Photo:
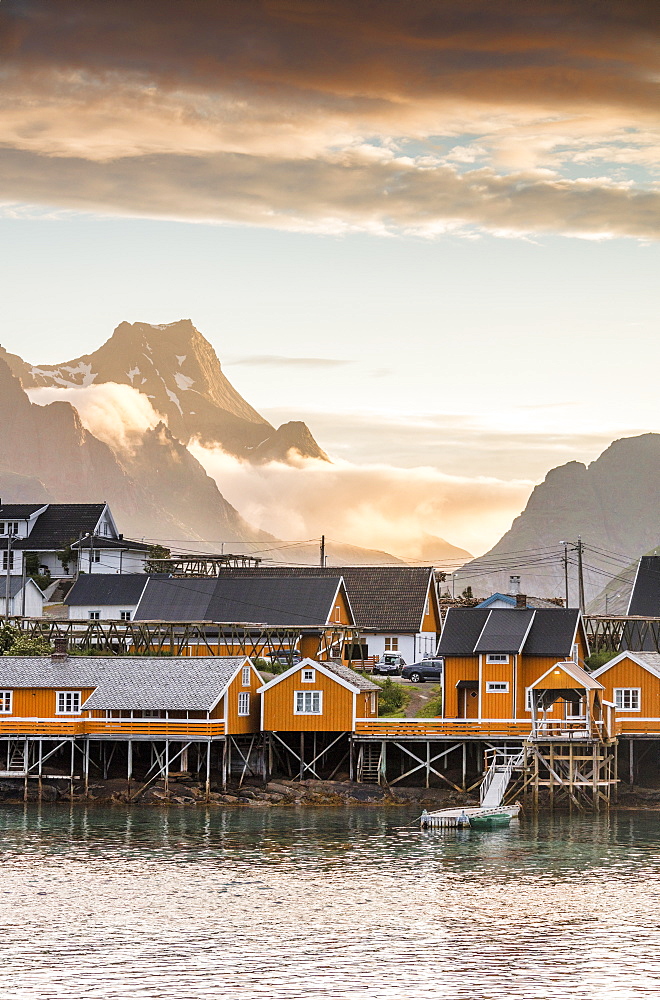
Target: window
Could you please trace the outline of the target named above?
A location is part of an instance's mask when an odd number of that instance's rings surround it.
[[[527,688],[526,691],[526,707],[527,712],[532,710],[532,688]]]
[[[2,690],[0,693],[0,713],[5,714],[10,714],[12,710],[12,690]]]
[[[243,687],[249,687],[251,683],[251,670],[249,665],[245,665],[242,669],[241,683]]]
[[[307,715],[316,714],[320,715],[322,712],[322,691],[308,691],[296,691],[294,694],[294,714],[302,714]]]
[[[143,710],[142,715],[143,718],[161,718],[161,710]]]
[[[89,611],[88,616],[90,621],[91,620],[100,620],[100,611],[96,610],[92,611]]]
[[[375,714],[376,710],[376,693],[371,691],[370,696],[370,709],[372,714]]]
[[[1,529],[0,534],[7,535],[11,534],[16,535],[18,534],[19,522],[3,522],[0,526]]]
[[[7,550],[3,550],[3,563],[2,568],[5,572],[7,570],[8,554]],[[14,558],[15,554],[13,549],[9,555],[9,568],[12,569],[14,568]]]
[[[92,552],[92,561],[95,563],[99,563],[100,561],[101,554],[99,550],[95,548]]]
[[[398,637],[385,637],[385,651],[398,651]]]
[[[238,716],[248,716],[250,713],[250,692],[239,692],[238,697]]]
[[[504,682],[490,681],[486,683],[486,693],[508,693],[509,689],[509,682]]]
[[[341,610],[340,606],[336,606],[335,609],[335,621],[337,622],[341,622]]]
[[[130,621],[131,619],[131,614],[132,614],[130,610],[122,610],[124,611],[120,611],[120,620],[123,621]]]
[[[579,661],[579,648],[577,643],[572,646],[572,658],[573,662],[578,663]]]
[[[488,653],[486,659],[486,663],[509,663],[509,655],[501,653]]]
[[[315,683],[315,669],[303,669],[301,673],[302,673],[302,681],[306,683]]]
[[[56,714],[80,714],[81,693],[78,691],[58,691],[56,694]]]
[[[107,522],[104,522],[103,527],[103,535],[107,537],[110,533],[109,526]]]
[[[616,709],[627,711],[640,711],[640,693],[641,689],[637,688],[614,688],[614,700]]]

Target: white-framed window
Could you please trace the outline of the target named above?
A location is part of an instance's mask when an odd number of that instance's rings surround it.
[[[12,696],[13,692],[10,690],[0,690],[0,714],[10,714],[12,711]]]
[[[614,701],[616,709],[626,711],[640,711],[641,699],[641,688],[615,688],[613,693],[614,695]]]
[[[584,705],[582,699],[577,698],[573,701],[567,701],[566,706],[565,715],[567,719],[574,718],[585,718]]]
[[[306,668],[301,671],[301,678],[302,682],[307,683],[314,683],[316,674],[315,669]]]
[[[370,709],[372,714],[376,712],[376,692],[370,692]]]
[[[81,691],[56,691],[56,714],[61,715],[69,715],[80,714],[81,696]]]
[[[398,636],[392,637],[385,637],[385,651],[398,651],[399,647],[398,642]]]
[[[90,621],[91,620],[100,620],[100,611],[96,610],[92,611],[89,611],[88,616]]]
[[[341,614],[341,608],[338,604],[335,608],[335,621],[337,622],[341,622],[342,615]]]
[[[572,645],[572,658],[573,662],[578,663],[579,661],[579,647],[577,643]]]
[[[509,693],[509,683],[501,681],[486,681],[486,693]]]
[[[509,655],[504,653],[489,653],[486,658],[486,662],[490,664],[501,663],[509,663]]]
[[[250,692],[239,692],[238,697],[238,716],[248,716],[250,713]]]
[[[99,550],[95,548],[92,552],[92,562],[97,563],[99,563],[101,558],[101,554]]]
[[[103,527],[103,533],[105,537],[109,536],[110,532],[110,530],[109,526],[107,522],[104,522]]]
[[[142,715],[143,718],[161,718],[161,710],[143,710]]]
[[[322,691],[298,691],[294,692],[294,714],[307,715],[318,715],[322,714]]]
[[[241,679],[241,683],[243,687],[250,687],[251,681],[251,669],[249,665],[245,665],[242,669]]]
[[[5,572],[7,570],[8,554],[7,550],[4,550],[2,560],[2,568]],[[13,549],[9,555],[9,568],[10,570],[14,568],[14,561],[15,553]]]
[[[526,697],[525,706],[527,711],[532,711],[532,689],[527,687],[526,692]]]
[[[131,619],[132,612],[129,610],[124,610],[120,611],[120,620],[123,621],[130,621]]]

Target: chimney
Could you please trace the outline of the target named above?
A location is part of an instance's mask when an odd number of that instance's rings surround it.
[[[520,608],[525,609],[527,606],[527,595],[518,593],[514,596],[516,596],[516,608]]]
[[[54,651],[51,656],[51,659],[60,661],[66,659],[68,655],[68,640],[66,636],[55,636],[54,641]]]
[[[514,596],[520,594],[520,579],[521,579],[519,575],[511,575],[509,578],[509,589],[508,594]]]

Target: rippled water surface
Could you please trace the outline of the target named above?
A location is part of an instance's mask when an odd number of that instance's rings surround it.
[[[2,998],[125,1000],[159,998],[359,998],[363,1000],[420,1000],[428,998],[630,998],[660,996],[660,813],[623,813],[594,818],[527,820],[503,832],[421,832],[398,828],[415,817],[411,811],[370,809],[170,810],[77,807],[0,807],[1,852],[0,897]]]

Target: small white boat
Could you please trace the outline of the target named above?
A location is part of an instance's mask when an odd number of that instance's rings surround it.
[[[424,811],[420,818],[421,829],[446,828],[462,828],[471,826],[473,819],[477,821],[474,825],[483,828],[487,828],[489,823],[488,817],[493,817],[492,826],[504,825],[504,816],[508,815],[509,821],[518,817],[521,807],[519,803],[507,806],[499,806],[491,808],[484,808],[479,806],[444,809],[431,812]]]

